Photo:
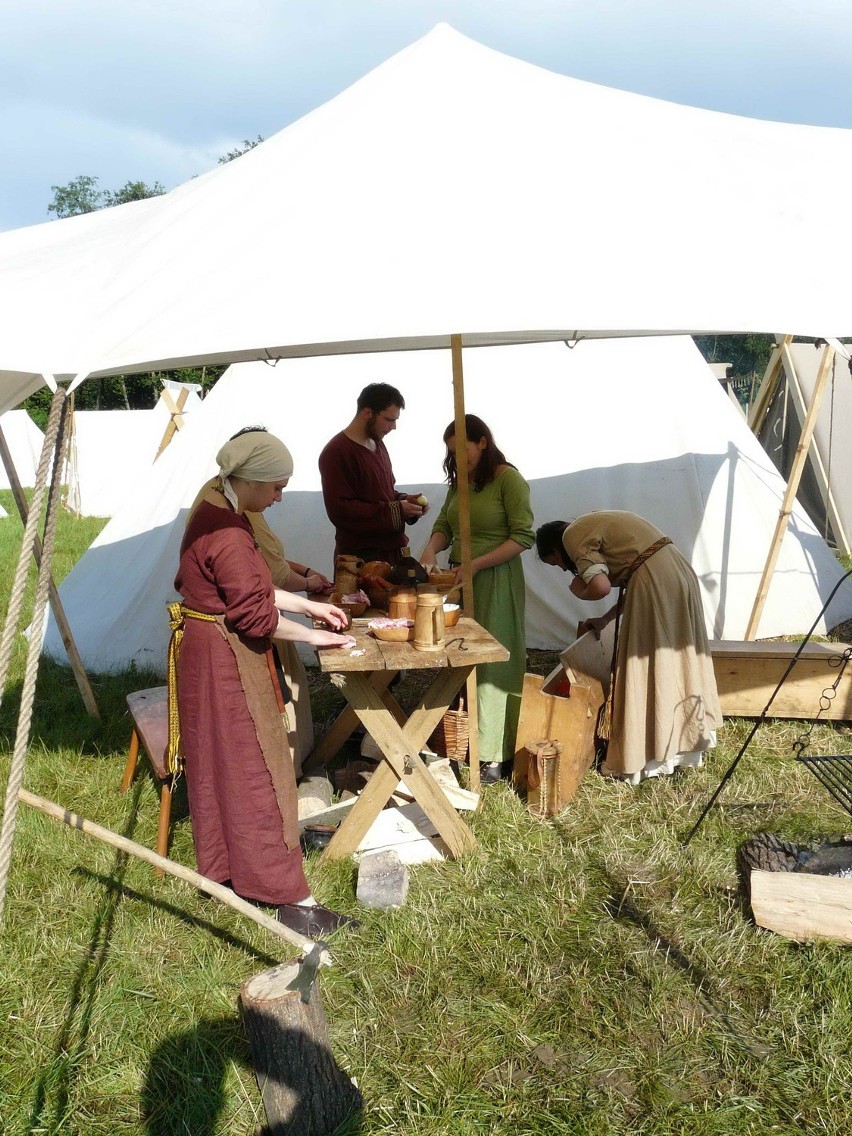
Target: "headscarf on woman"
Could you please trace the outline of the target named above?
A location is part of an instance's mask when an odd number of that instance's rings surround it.
[[[273,435],[265,431],[252,431],[241,434],[225,443],[215,456],[222,478],[236,477],[242,480],[268,483],[287,480],[293,475],[293,459],[286,445]]]

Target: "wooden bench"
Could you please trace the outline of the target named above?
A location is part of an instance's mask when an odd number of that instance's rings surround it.
[[[166,766],[166,754],[168,743],[168,687],[162,686],[129,693],[126,700],[133,725],[128,756],[120,789],[123,794],[128,790],[134,779],[141,744],[150,762],[154,774],[159,784],[160,804],[156,852],[164,857],[168,855],[168,845],[173,785],[171,776]],[[155,869],[158,875],[163,876],[162,869]]]

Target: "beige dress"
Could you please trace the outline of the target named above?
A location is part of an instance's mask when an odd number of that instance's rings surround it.
[[[674,768],[680,756],[698,754],[715,744],[715,732],[722,720],[698,582],[690,565],[672,543],[658,550],[634,572],[627,586],[619,629],[610,739],[606,762],[609,772],[630,777]],[[598,571],[606,571],[614,588],[623,582],[633,561],[665,534],[636,514],[622,511],[602,511],[581,516],[566,528],[562,541],[580,576],[589,579]]]
[[[287,735],[296,779],[300,778],[303,764],[314,748],[314,734],[307,676],[295,643],[281,640],[274,642],[293,700],[287,705],[286,714]],[[284,556],[283,546],[261,513],[246,512],[245,516],[249,521],[260,551],[270,570],[275,588],[283,589],[290,567]],[[211,479],[201,488],[190,510],[190,516],[201,501],[217,493],[218,477]]]

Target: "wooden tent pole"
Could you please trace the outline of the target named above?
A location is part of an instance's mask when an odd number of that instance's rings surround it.
[[[745,636],[745,640],[753,640],[756,636],[758,626],[781,545],[789,520],[813,434],[828,373],[835,351],[826,344],[815,382],[810,405],[802,427],[802,432],[794,458],[772,541]]]
[[[87,712],[91,717],[100,720],[99,708],[65,614],[52,574],[49,581],[49,601],[79,689]],[[0,454],[22,522],[26,528],[28,514],[28,506],[1,426],[0,429]],[[39,536],[34,534],[32,553],[37,566],[41,564],[42,545]]]
[[[812,440],[808,455],[811,460],[813,472],[822,497],[835,539],[839,554],[848,556],[852,551],[852,547],[842,521],[829,481],[828,473],[815,437]],[[806,417],[807,405],[802,387],[789,346],[785,343],[782,348],[789,385],[799,422],[803,423]]]
[[[466,440],[462,342],[460,334],[452,334],[451,341],[454,400],[457,476],[464,614],[474,618],[472,559],[471,552],[470,502]],[[477,690],[476,671],[474,667],[467,681],[466,691],[469,728],[470,787],[473,792],[478,792],[480,787],[478,736]]]
[[[756,436],[759,432],[782,371],[782,350],[792,342],[792,334],[782,337],[776,337],[776,345],[773,349],[755,399],[749,410],[748,419],[749,427]]]
[[[188,388],[183,389],[179,392],[176,404],[172,398],[169,391],[164,387],[160,395],[170,412],[171,416],[154,459],[154,463],[166,448],[177,431],[183,428],[184,422],[182,412],[189,394]]]
[[[208,894],[248,918],[274,935],[285,940],[306,954],[313,950],[315,943],[235,894],[232,890],[202,876],[198,873],[131,840],[72,812],[61,805],[41,797],[21,788],[17,794],[20,801],[57,820],[110,846],[144,861]],[[324,961],[330,964],[330,958],[325,951],[326,957]]]

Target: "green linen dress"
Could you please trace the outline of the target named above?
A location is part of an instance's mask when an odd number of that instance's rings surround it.
[[[481,762],[507,762],[513,758],[526,662],[525,637],[525,583],[521,559],[519,555],[503,564],[478,571],[473,580],[474,618],[511,652],[507,662],[480,665],[476,669],[478,698],[479,758]],[[534,536],[529,486],[516,469],[508,467],[479,491],[470,492],[471,549],[474,558],[490,551],[508,539],[514,540],[524,548],[532,547]],[[441,533],[450,543],[450,561],[460,562],[458,494],[450,489],[431,531]]]

